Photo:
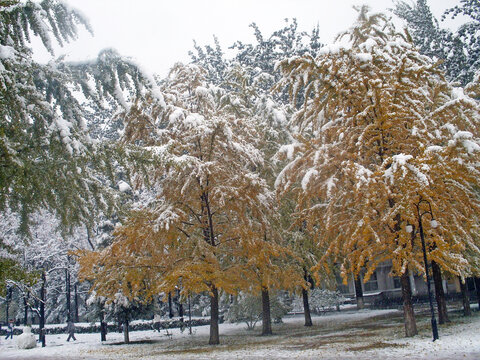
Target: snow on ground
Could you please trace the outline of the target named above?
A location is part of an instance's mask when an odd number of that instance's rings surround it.
[[[259,337],[259,326],[253,332],[246,330],[243,324],[220,324],[221,346],[208,346],[209,326],[193,327],[193,335],[189,335],[188,327],[182,332],[178,329],[169,329],[171,336],[167,336],[166,331],[136,331],[130,333],[131,344],[127,345],[123,344],[123,333],[109,333],[105,344],[100,344],[100,334],[76,334],[77,341],[66,343],[67,334],[47,335],[47,347],[24,350],[16,349],[15,340],[0,338],[0,359],[116,359],[225,359],[357,359],[380,359],[384,360],[397,359],[465,359],[469,360],[480,359],[480,312],[475,312],[471,318],[465,318],[454,312],[450,314],[452,323],[440,327],[440,339],[432,343],[429,318],[427,313],[423,311],[416,317],[420,335],[408,339],[403,337],[403,321],[402,312],[397,310],[371,310],[334,312],[313,318],[314,326],[310,328],[303,327],[303,315],[287,317],[282,324],[274,324],[274,336]]]

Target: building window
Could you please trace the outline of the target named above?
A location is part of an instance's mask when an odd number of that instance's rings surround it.
[[[393,278],[393,285],[394,289],[402,288],[401,287],[401,281],[400,277],[396,276],[394,277]]]
[[[375,271],[371,276],[368,281],[364,283],[364,291],[366,292],[379,290],[378,289],[377,273]]]

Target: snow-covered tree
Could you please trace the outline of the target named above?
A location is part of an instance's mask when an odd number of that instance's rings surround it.
[[[479,27],[478,8],[478,1],[462,1],[462,6],[457,6],[445,12],[443,19],[449,14],[454,17],[460,14],[471,16],[472,21],[466,24],[461,25],[458,30],[454,31],[441,27],[438,21],[431,12],[426,0],[417,0],[415,3],[400,1],[395,2],[395,7],[393,11],[395,14],[406,21],[414,42],[422,54],[442,61],[441,68],[445,70],[448,81],[460,82],[463,86],[472,80],[474,74],[480,67],[479,59],[479,48],[475,33]]]
[[[117,240],[102,252],[83,256],[80,260],[85,277],[94,279],[94,287],[99,295],[110,296],[115,283],[124,284],[123,293],[130,297],[140,292],[146,297],[161,293],[171,293],[181,280],[181,291],[187,293],[209,292],[211,300],[211,325],[210,344],[219,343],[218,324],[218,291],[223,290],[232,293],[247,287],[248,259],[241,261],[243,254],[262,240],[266,230],[266,215],[272,203],[272,195],[265,182],[253,170],[264,161],[255,145],[259,137],[251,119],[238,117],[223,106],[223,90],[205,84],[205,71],[198,66],[177,64],[173,67],[164,89],[166,104],[145,102],[133,107],[127,115],[126,141],[141,145],[158,159],[149,169],[148,180],[155,190],[154,197],[138,206],[117,233]],[[144,178],[143,174],[137,172],[138,178]],[[139,184],[146,184],[145,180],[139,180]]]
[[[60,58],[45,65],[34,62],[31,49],[27,46],[32,36],[39,36],[46,48],[53,54],[53,40],[61,45],[76,38],[78,25],[83,25],[90,29],[86,20],[79,13],[63,3],[55,0],[31,1],[5,1],[0,4],[0,164],[0,212],[8,208],[21,215],[21,230],[27,234],[29,215],[38,209],[47,208],[56,213],[64,226],[91,222],[92,215],[106,205],[107,198],[101,195],[104,181],[98,181],[98,171],[105,163],[99,158],[93,160],[92,155],[96,153],[96,146],[88,134],[85,104],[80,103],[81,93],[85,99],[100,105],[108,101],[117,107],[128,106],[124,92],[132,91],[140,93],[146,86],[154,86],[150,78],[142,73],[136,65],[122,58],[113,50],[103,51],[96,61],[83,63],[64,63]]]
[[[476,219],[475,212],[479,205],[475,191],[478,161],[478,104],[458,90],[450,88],[433,61],[419,53],[405,35],[398,33],[383,14],[369,14],[366,7],[361,7],[356,25],[337,39],[336,43],[323,48],[316,59],[309,56],[282,61],[280,68],[285,77],[281,84],[290,86],[292,97],[296,98],[298,89],[305,88],[303,105],[294,118],[299,130],[298,141],[282,150],[291,160],[276,180],[279,192],[292,191],[297,195],[299,212],[308,232],[316,238],[319,245],[328,249],[322,259],[330,260],[332,256],[342,263],[342,277],[359,273],[363,267],[367,269],[364,282],[381,262],[392,261],[392,273],[403,277],[402,285],[408,286],[407,269],[412,268],[425,273],[416,232],[405,232],[405,225],[415,225],[426,210],[423,206],[429,204],[435,217],[441,218],[442,227],[437,232],[427,225],[429,257],[441,264],[444,269],[455,274],[467,274],[469,267],[464,254],[465,247],[475,247]],[[416,332],[412,308],[405,305],[406,332],[409,337]],[[314,269],[321,270],[322,261]]]

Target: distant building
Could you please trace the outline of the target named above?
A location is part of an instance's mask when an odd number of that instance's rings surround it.
[[[366,298],[367,303],[372,303],[381,299],[393,299],[401,297],[401,285],[399,277],[393,277],[389,275],[392,267],[390,263],[386,262],[379,266],[374,272],[370,278],[365,284],[363,281],[364,272],[361,275],[363,293]],[[427,286],[422,274],[410,272],[409,277],[412,290],[413,296],[422,296],[427,295]],[[347,285],[343,284],[341,277],[337,275],[337,290],[347,297],[355,297],[355,287],[353,277],[350,277]],[[452,294],[460,292],[460,285],[457,276],[449,279],[444,278],[443,283],[444,291],[446,295]],[[467,287],[470,292],[476,291],[474,280],[470,278],[467,281]],[[432,279],[431,285],[433,290],[434,284]],[[368,300],[370,296],[371,301]]]

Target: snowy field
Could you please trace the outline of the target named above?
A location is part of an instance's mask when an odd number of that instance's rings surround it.
[[[480,359],[480,313],[476,312],[469,318],[462,317],[459,312],[450,312],[452,322],[445,326],[440,326],[440,339],[432,343],[429,319],[426,312],[417,317],[419,335],[409,339],[403,338],[403,324],[402,313],[397,310],[365,310],[361,311],[348,311],[313,317],[314,327],[308,328],[303,327],[303,316],[286,317],[283,324],[274,324],[275,335],[265,337],[259,336],[259,326],[253,331],[247,331],[244,325],[224,324],[220,325],[221,346],[207,346],[209,330],[208,326],[193,328],[194,334],[190,336],[187,328],[183,333],[178,329],[169,330],[172,336],[167,336],[165,331],[139,331],[129,333],[132,344],[126,345],[122,344],[124,334],[108,333],[106,343],[100,344],[100,334],[76,334],[77,341],[66,343],[67,334],[47,335],[47,347],[28,350],[17,350],[15,344],[15,340],[0,339],[0,359],[116,359],[302,359],[443,359]]]

